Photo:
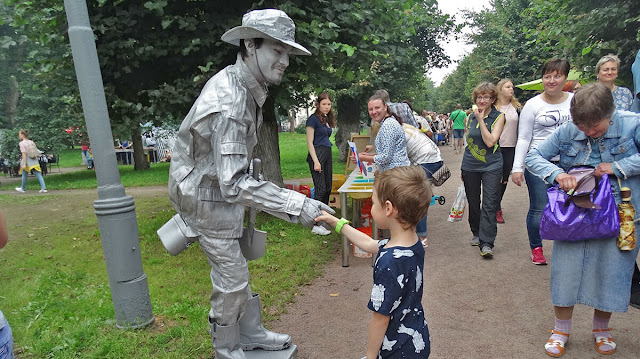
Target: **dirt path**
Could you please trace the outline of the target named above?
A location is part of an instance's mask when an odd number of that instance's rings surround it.
[[[441,187],[435,189],[435,195],[445,195],[447,202],[444,206],[436,205],[430,208],[428,224],[429,247],[426,252],[423,302],[431,335],[431,358],[548,358],[543,349],[553,325],[554,316],[549,294],[549,266],[535,266],[531,262],[525,223],[528,200],[526,187],[520,188],[510,183],[503,202],[506,224],[499,225],[494,260],[482,260],[478,248],[470,246],[471,235],[466,217],[462,222],[451,223],[446,220],[458,186],[462,155],[455,155],[451,147],[442,146],[441,151],[452,172],[452,178]],[[324,275],[312,285],[302,289],[296,302],[290,305],[287,313],[271,325],[272,329],[290,334],[299,347],[299,359],[342,358],[362,358],[366,349],[370,311],[366,308],[372,284],[371,260],[350,257],[350,267],[342,267],[339,251],[334,261],[326,266]],[[640,325],[640,311],[631,307],[629,313],[613,315],[611,323],[618,348],[614,358],[638,358],[640,351],[639,331]],[[564,358],[601,358],[594,348],[591,331],[592,325],[592,310],[584,306],[576,306],[571,335]],[[544,246],[547,259],[551,258],[552,244],[546,240]]]
[[[451,148],[442,146],[441,150],[452,173],[452,178],[441,187],[435,189],[435,195],[445,195],[447,204],[431,206],[429,214],[429,244],[425,265],[425,292],[423,302],[431,334],[432,358],[547,358],[543,350],[543,346],[553,325],[553,311],[549,297],[549,266],[535,266],[530,263],[525,221],[528,202],[526,189],[509,184],[503,203],[506,224],[499,225],[494,260],[481,260],[478,248],[469,246],[471,236],[466,219],[457,223],[449,223],[446,219],[458,185],[461,155],[454,155]],[[299,359],[362,358],[366,348],[370,311],[366,308],[372,284],[371,260],[351,257],[349,267],[341,267],[340,251],[336,251],[335,260],[326,265],[324,275],[310,285],[300,289],[296,302],[291,304],[280,320],[267,324],[272,329],[291,334],[298,347]],[[614,358],[639,358],[640,346],[638,336],[640,325],[640,310],[630,308],[630,313],[614,315],[611,322],[618,348]],[[601,358],[594,350],[591,332],[592,310],[579,305],[575,311],[572,333],[564,358]],[[77,211],[93,211],[92,203],[97,197],[96,190],[75,190],[71,191],[51,191],[48,195],[56,196],[56,200],[48,202],[46,206],[36,206],[49,215],[58,217],[75,216]],[[126,188],[126,193],[136,198],[147,196],[166,196],[167,187]],[[8,224],[30,214],[13,210],[6,211]],[[545,253],[550,260],[551,242],[545,242]],[[7,194],[24,195],[13,191],[2,191]]]

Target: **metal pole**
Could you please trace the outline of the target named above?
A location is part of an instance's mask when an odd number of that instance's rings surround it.
[[[98,199],[94,202],[108,274],[116,319],[116,327],[121,328],[136,328],[146,326],[154,321],[146,276],[143,271],[139,243],[138,228],[133,197],[126,195],[119,176],[112,134],[93,32],[90,26],[86,0],[63,0],[69,26],[69,38],[87,127],[95,163],[98,186]]]

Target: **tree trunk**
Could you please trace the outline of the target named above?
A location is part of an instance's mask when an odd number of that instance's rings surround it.
[[[289,133],[295,133],[296,121],[296,113],[294,110],[290,110],[292,111],[289,111],[289,122],[290,124]]]
[[[144,148],[142,136],[142,130],[140,126],[136,126],[132,132],[132,143],[134,163],[134,171],[143,170],[148,170],[150,167],[144,152]]]
[[[258,143],[254,151],[253,156],[262,159],[262,172],[265,179],[272,182],[280,187],[284,187],[283,177],[281,171],[280,156],[278,136],[278,124],[275,115],[275,104],[272,96],[269,96],[266,101],[263,107],[263,123],[258,132]]]
[[[7,119],[8,128],[15,128],[15,116],[17,109],[18,101],[20,96],[20,92],[17,80],[15,76],[10,76],[9,79],[9,86],[8,84],[7,94],[4,106],[4,114]]]
[[[338,98],[338,116],[337,123],[338,131],[335,137],[336,145],[339,150],[339,157],[340,161],[346,162],[349,154],[349,149],[347,141],[351,140],[351,134],[355,133],[359,134],[360,129],[359,112],[360,105],[356,99],[347,95],[343,95]]]

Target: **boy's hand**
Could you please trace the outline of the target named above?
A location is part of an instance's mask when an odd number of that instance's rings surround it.
[[[339,219],[332,215],[326,211],[322,210],[322,214],[314,219],[317,222],[323,222],[323,221],[335,228],[339,220]]]

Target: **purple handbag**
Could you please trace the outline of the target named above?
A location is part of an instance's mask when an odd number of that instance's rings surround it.
[[[620,229],[618,211],[607,174],[603,174],[599,180],[593,174],[593,167],[590,174],[585,172],[585,167],[581,167],[583,172],[575,177],[582,176],[574,192],[570,196],[557,185],[547,190],[548,202],[543,211],[540,223],[540,234],[542,239],[552,240],[575,241],[590,239],[611,238],[618,238]],[[580,188],[585,186],[592,189],[580,192]],[[574,175],[571,171],[567,173]]]

